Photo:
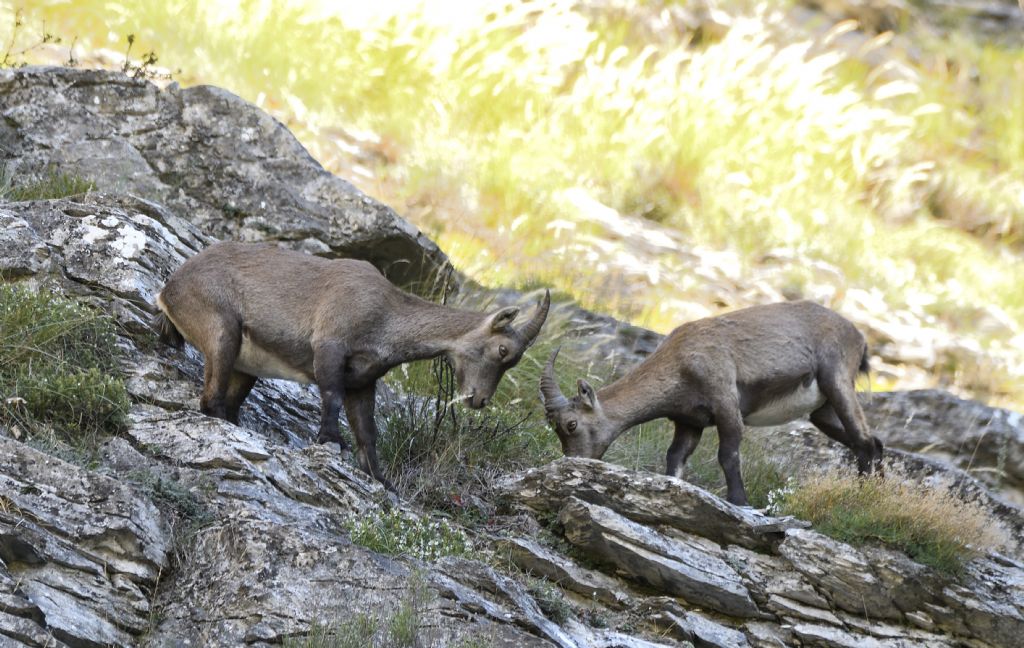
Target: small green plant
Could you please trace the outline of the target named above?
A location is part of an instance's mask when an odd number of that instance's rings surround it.
[[[126,423],[130,403],[126,389],[120,377],[120,353],[112,320],[87,306],[46,291],[37,292],[11,285],[0,285],[0,421],[29,433],[53,431],[66,441],[94,446],[98,436],[119,432]]]
[[[138,485],[159,506],[168,510],[176,517],[195,527],[202,526],[212,521],[213,517],[210,511],[201,498],[181,483],[177,481],[161,477],[148,470],[140,470],[132,473],[128,476],[129,480]]]
[[[10,171],[6,167],[0,175],[0,200],[13,202],[55,199],[86,193],[93,190],[95,186],[93,182],[76,175],[68,174],[51,169],[47,171],[45,176],[38,180],[19,185],[15,183]]]
[[[452,525],[446,520],[410,516],[397,509],[392,509],[375,516],[366,516],[357,520],[350,520],[347,526],[352,541],[379,553],[408,556],[430,562],[448,555],[466,555],[473,549],[472,541],[461,529]]]
[[[561,625],[574,616],[575,611],[573,606],[568,601],[564,593],[558,586],[543,578],[527,577],[527,591],[531,594],[546,617],[557,624]]]
[[[333,625],[316,622],[312,624],[307,634],[300,637],[290,637],[285,639],[282,645],[286,648],[368,648],[380,645],[377,640],[381,625],[379,618],[369,614],[362,613]]]
[[[984,551],[1001,545],[1006,541],[1002,530],[979,504],[959,499],[947,486],[927,486],[913,481],[891,468],[885,476],[859,477],[848,471],[835,470],[813,476],[795,485],[790,485],[769,496],[774,512],[798,517],[809,521],[822,533],[851,544],[861,544],[877,541],[901,550],[915,560],[945,573],[956,574],[961,570],[964,562]]]

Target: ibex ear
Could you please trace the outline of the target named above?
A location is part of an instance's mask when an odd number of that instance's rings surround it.
[[[596,409],[597,405],[597,398],[596,393],[590,384],[582,379],[577,379],[578,392],[584,404],[588,406],[591,409]]]
[[[501,332],[507,329],[516,318],[520,310],[516,307],[507,307],[498,311],[492,316],[491,323],[491,330],[495,332]]]

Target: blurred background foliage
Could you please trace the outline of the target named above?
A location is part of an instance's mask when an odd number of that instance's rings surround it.
[[[267,110],[287,125],[325,166],[393,207],[434,237],[459,269],[485,285],[526,288],[549,284],[583,304],[665,333],[687,319],[783,298],[810,297],[840,310],[867,331],[881,354],[875,387],[940,385],[1020,409],[1024,401],[1024,58],[1020,30],[984,30],[957,13],[957,3],[898,0],[645,0],[581,0],[348,2],[263,0],[224,1],[1,0],[0,39],[10,63],[44,61],[121,67],[126,50],[136,72],[159,75],[164,65],[182,85],[209,83],[225,87]],[[1013,1],[991,0],[992,5],[1019,11]],[[920,371],[900,369],[906,359]]]

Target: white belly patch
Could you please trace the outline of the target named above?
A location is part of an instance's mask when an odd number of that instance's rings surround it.
[[[244,334],[238,357],[235,362],[234,368],[241,372],[262,378],[272,378],[289,380],[305,384],[313,383],[313,379],[303,371],[290,365],[279,357],[253,342]]]
[[[822,406],[825,402],[825,398],[821,393],[815,379],[808,386],[801,385],[795,390],[763,405],[759,409],[749,413],[744,418],[744,423],[755,427],[781,425],[812,412]]]

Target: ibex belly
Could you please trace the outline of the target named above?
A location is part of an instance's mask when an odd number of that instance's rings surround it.
[[[808,385],[800,384],[795,390],[763,404],[756,410],[751,412],[744,417],[744,423],[753,427],[780,425],[805,415],[821,407],[825,402],[825,397],[821,394],[816,380],[811,380]]]
[[[288,380],[306,384],[314,382],[314,378],[299,368],[291,365],[278,356],[253,342],[249,336],[243,335],[242,343],[234,367],[238,371],[262,378],[274,378]]]

